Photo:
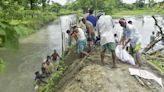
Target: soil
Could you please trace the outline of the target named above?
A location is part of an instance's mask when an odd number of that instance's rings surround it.
[[[57,86],[57,90],[54,92],[164,92],[164,89],[161,88],[159,84],[152,80],[146,80],[141,78],[141,79],[145,84],[145,86],[141,85],[135,77],[130,75],[128,68],[133,67],[134,69],[134,66],[117,61],[117,66],[119,67],[115,69],[111,68],[112,66],[112,61],[111,57],[109,57],[105,58],[105,65],[102,65],[100,61],[100,53],[99,49],[97,49],[93,51],[89,57],[86,57],[82,59],[75,58],[73,59],[72,60],[71,57],[75,57],[75,54],[71,54],[69,57],[70,59],[67,60],[68,68],[65,72],[63,76]],[[147,70],[154,73],[155,74],[159,77],[163,77],[162,78],[164,81],[164,76],[156,73],[158,73],[157,71],[152,69],[149,65],[146,64],[146,62],[142,61],[142,66],[139,68]]]

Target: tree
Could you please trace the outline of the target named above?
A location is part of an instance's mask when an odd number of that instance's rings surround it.
[[[30,8],[32,10],[34,10],[38,4],[39,2],[39,0],[29,0]]]
[[[50,5],[49,11],[56,12],[57,14],[62,6],[58,3],[52,3],[52,5]]]
[[[45,10],[47,0],[41,0],[42,5],[42,9],[44,12],[44,8]]]
[[[135,2],[137,8],[143,8],[145,4],[145,0],[136,0],[136,4]]]

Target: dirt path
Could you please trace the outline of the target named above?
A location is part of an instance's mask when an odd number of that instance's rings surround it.
[[[98,54],[96,50],[95,52],[93,52],[91,56],[81,60],[77,59],[75,59],[69,67],[65,73],[63,77],[60,81],[58,87],[58,91],[56,92],[164,92],[164,91],[156,82],[152,81],[145,81],[150,85],[148,86],[143,86],[132,76],[130,74],[128,70],[128,68],[133,67],[133,66],[126,64],[122,64],[124,63],[117,62],[118,68],[116,69],[111,69],[112,61],[111,63],[111,58],[107,58],[105,59],[106,65],[101,65],[99,53]],[[152,71],[151,67],[150,69],[146,64],[143,64],[142,69],[145,69],[149,71]]]

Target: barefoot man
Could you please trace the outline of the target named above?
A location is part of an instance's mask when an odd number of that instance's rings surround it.
[[[99,13],[97,16],[98,21],[97,19],[96,31],[97,29],[99,36],[100,34],[100,43],[102,47],[101,56],[101,61],[104,65],[104,62],[105,52],[112,53],[113,65],[112,69],[113,68],[116,68],[116,64],[115,63],[116,57],[115,53],[116,43],[115,43],[113,30],[114,24],[111,16],[107,15],[103,15],[102,13]]]

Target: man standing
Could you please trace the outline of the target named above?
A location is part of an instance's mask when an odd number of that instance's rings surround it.
[[[150,43],[154,41],[155,41],[155,32],[153,31],[151,36],[150,37]],[[153,51],[153,46],[152,49]]]
[[[114,24],[111,16],[107,15],[102,15],[104,14],[100,13],[97,15],[97,19],[96,30],[97,30],[99,35],[100,35],[100,43],[102,47],[101,56],[101,62],[104,64],[105,51],[106,52],[112,53],[113,65],[112,69],[113,68],[116,68],[116,63],[115,65],[116,58],[115,51],[116,45],[115,43],[113,30]]]
[[[126,23],[126,20],[124,19],[120,19],[119,22],[121,27],[123,27],[123,33],[122,37],[120,41],[120,45],[121,43],[123,45],[123,49],[124,49],[126,45],[130,42],[130,48],[132,52],[132,55],[135,54],[134,56],[135,56],[137,64],[138,64],[139,67],[140,65],[140,52],[139,52],[141,48],[141,42],[139,32],[135,29],[133,25]]]
[[[155,39],[155,32],[153,31],[151,36],[150,37],[150,43],[154,41]]]
[[[93,27],[97,26],[96,25],[96,22],[97,20],[95,16],[93,14],[94,11],[91,7],[89,10],[89,14],[86,19],[92,23]]]

